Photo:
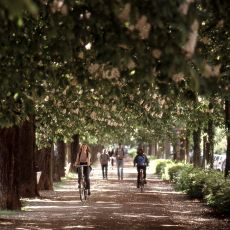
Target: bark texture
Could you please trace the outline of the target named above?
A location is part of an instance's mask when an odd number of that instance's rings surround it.
[[[38,190],[53,190],[53,186],[52,171],[52,148],[47,148],[39,150],[37,152],[38,165],[39,169],[40,170],[42,171],[40,180],[38,184]]]
[[[18,138],[16,142],[18,146],[16,162],[17,166],[17,177],[19,181],[18,186],[19,184],[19,195],[22,197],[34,197],[38,195],[37,188],[36,178],[35,161],[35,132],[34,121],[35,120],[31,119],[29,121],[25,121],[19,128],[18,126]]]
[[[225,103],[225,111],[226,127],[228,132],[227,139],[227,145],[226,162],[225,170],[224,173],[226,178],[229,174],[230,166],[230,101],[228,100],[226,100]]]
[[[197,167],[200,167],[201,165],[201,150],[200,146],[201,142],[201,130],[199,127],[198,130],[193,132],[193,136],[194,148],[193,161],[193,165]]]
[[[11,127],[13,128],[8,128],[0,129],[0,209],[6,209],[13,210],[20,209],[21,205],[19,198],[17,175],[16,165],[15,160],[16,160],[17,146],[16,141],[18,137],[18,131],[17,127]]]

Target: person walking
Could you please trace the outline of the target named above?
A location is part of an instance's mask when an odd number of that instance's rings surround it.
[[[105,149],[104,148],[100,156],[100,160],[102,171],[103,180],[104,179],[108,179],[108,163],[110,160],[110,158],[107,150]]]
[[[118,181],[119,180],[123,180],[123,169],[124,165],[123,161],[125,156],[125,153],[123,147],[122,148],[121,144],[120,142],[118,148],[116,148],[115,153],[117,168]]]
[[[76,158],[75,165],[76,166],[80,165],[84,165],[83,169],[83,173],[85,178],[86,184],[86,188],[88,191],[88,195],[91,195],[90,188],[90,179],[89,179],[91,159],[90,150],[87,144],[82,144]],[[77,168],[78,178],[78,186],[80,186],[81,175],[81,168]]]
[[[108,150],[108,153],[110,157],[111,164],[111,168],[113,171],[114,163],[114,151],[112,148],[109,152]]]
[[[137,164],[137,188],[139,188],[140,180],[140,170],[143,169],[144,184],[145,183],[146,185],[146,166],[148,166],[149,162],[148,158],[147,157],[144,153],[144,149],[143,148],[139,148],[138,150],[137,148],[137,154],[134,159],[134,168]]]

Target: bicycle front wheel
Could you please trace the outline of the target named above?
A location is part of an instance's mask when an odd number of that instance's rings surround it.
[[[83,180],[80,184],[79,193],[80,195],[80,199],[82,202],[87,200],[87,191],[86,186]]]

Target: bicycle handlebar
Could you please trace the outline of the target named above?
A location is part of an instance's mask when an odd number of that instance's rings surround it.
[[[89,165],[75,165],[75,167],[80,167],[78,168],[83,167],[89,167]]]

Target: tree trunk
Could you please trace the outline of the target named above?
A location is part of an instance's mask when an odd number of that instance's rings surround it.
[[[64,177],[65,175],[65,162],[66,158],[65,153],[65,145],[64,141],[58,141],[57,144],[58,159],[59,171],[61,177]]]
[[[174,141],[173,148],[173,160],[180,160],[180,140],[178,134],[176,134],[176,140]]]
[[[170,148],[170,143],[168,139],[166,138],[164,142],[165,156],[166,159],[170,159],[170,153],[171,155]]]
[[[17,163],[17,174],[19,189],[19,195],[22,197],[33,197],[38,196],[37,185],[35,167],[35,134],[34,119],[29,120],[31,121],[26,121],[19,127],[18,128],[18,134],[19,132],[17,143],[18,147],[17,152],[16,165]]]
[[[156,140],[154,143],[154,155],[157,159],[158,149],[158,144]]]
[[[56,182],[60,182],[61,180],[60,172],[59,167],[59,154],[57,149],[57,145],[55,144],[54,143],[53,150],[53,159],[52,164],[53,162],[53,168],[52,172],[53,176],[53,181]]]
[[[197,131],[193,131],[193,136],[194,146],[193,161],[194,166],[199,167],[201,166],[201,150],[200,146],[201,140],[201,130],[199,127]]]
[[[204,137],[203,135],[203,153],[202,164],[202,168],[206,168],[207,164],[208,155],[209,153],[209,148],[206,134]]]
[[[73,142],[71,144],[71,167],[70,171],[75,171],[74,167],[73,167],[76,160],[77,154],[79,150],[80,145],[79,147],[80,142],[79,138],[79,134],[77,134],[73,136]]]
[[[50,148],[46,148],[37,151],[38,159],[38,166],[41,171],[42,171],[40,180],[38,185],[38,189],[41,190],[53,190],[52,170],[52,149]]]
[[[185,161],[186,146],[186,140],[182,133],[181,132],[180,143],[180,159],[181,161]]]
[[[66,164],[71,163],[71,143],[67,143],[65,147],[66,162],[65,164],[68,165]]]
[[[98,152],[102,152],[103,148],[103,146],[101,145],[90,145],[89,148],[90,146],[91,154],[91,158],[92,162],[95,162],[97,160],[97,156]]]
[[[62,141],[58,141],[56,142],[58,143],[54,144],[53,159],[53,180],[56,182],[61,181],[61,177],[64,177],[65,175],[65,143]]]
[[[149,150],[148,154],[151,155],[153,155],[153,149],[154,147],[152,143],[149,143]]]
[[[213,121],[211,118],[208,123],[208,157],[207,161],[210,166],[210,168],[213,168],[214,156],[214,137],[215,133],[214,128]]]
[[[227,133],[227,145],[226,160],[226,164],[224,173],[225,177],[227,177],[229,173],[230,167],[230,101],[228,100],[226,100],[225,103],[225,114]]]
[[[13,210],[20,209],[21,205],[19,197],[17,176],[17,172],[16,167],[18,166],[15,164],[17,149],[18,151],[16,141],[18,138],[17,134],[18,130],[17,127],[11,127],[13,128],[8,128],[0,129],[0,209],[6,209]]]
[[[186,147],[185,145],[186,150],[185,157],[185,161],[186,163],[190,162],[190,158],[189,154],[190,144],[189,142],[190,132],[188,129],[186,132]]]

